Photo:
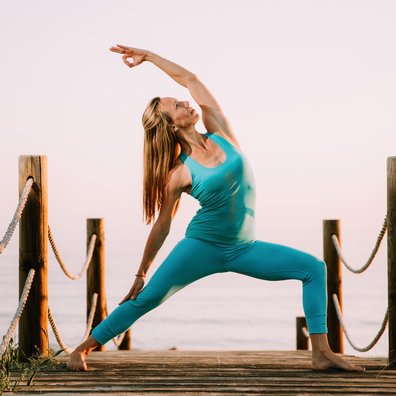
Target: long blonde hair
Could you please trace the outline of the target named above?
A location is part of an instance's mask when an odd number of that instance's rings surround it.
[[[164,197],[164,188],[168,180],[169,174],[180,151],[180,146],[176,136],[172,129],[172,119],[167,113],[159,109],[160,97],[155,97],[149,103],[146,108],[142,117],[142,121],[144,130],[143,181],[143,217],[148,225],[154,221],[156,211],[159,211],[162,205]]]

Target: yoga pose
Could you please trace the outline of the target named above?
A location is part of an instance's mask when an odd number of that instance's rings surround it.
[[[142,259],[131,289],[115,310],[93,330],[91,336],[73,351],[68,362],[68,368],[72,370],[87,370],[85,358],[95,347],[104,344],[127,329],[140,317],[158,306],[179,290],[197,280],[211,274],[230,271],[266,280],[299,279],[303,284],[303,305],[312,344],[312,369],[319,370],[337,368],[349,371],[362,371],[361,367],[352,364],[331,351],[327,338],[326,314],[327,304],[325,263],[308,254],[292,248],[255,239],[255,187],[253,173],[233,131],[219,104],[207,88],[196,75],[180,66],[149,51],[118,45],[109,50],[122,55],[123,62],[130,68],[135,67],[146,61],[152,63],[189,91],[192,97],[202,110],[202,120],[207,132],[202,134],[194,128],[200,116],[188,102],[169,97],[151,99],[143,115],[144,139],[144,176],[143,207],[147,224],[154,223],[146,243]],[[189,194],[198,200],[201,207],[188,225],[184,238],[177,244],[144,287],[146,274],[168,234],[183,192]]]

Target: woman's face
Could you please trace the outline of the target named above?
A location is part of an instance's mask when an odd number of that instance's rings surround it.
[[[184,129],[196,124],[199,119],[198,113],[190,106],[188,101],[179,101],[175,98],[165,97],[167,98],[161,98],[160,102],[161,110],[166,112],[172,119],[175,127]]]

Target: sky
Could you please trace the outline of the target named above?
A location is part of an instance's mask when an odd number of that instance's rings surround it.
[[[166,1],[42,0],[28,1],[0,0],[0,40],[2,52],[0,66],[0,147],[1,191],[0,234],[7,229],[18,200],[18,155],[44,155],[48,156],[49,222],[58,245],[67,257],[81,257],[85,251],[86,218],[105,217],[107,257],[133,273],[138,266],[150,228],[142,220],[142,170],[143,134],[141,116],[148,101],[155,96],[171,96],[192,101],[188,92],[148,62],[131,70],[108,48],[118,43],[150,50],[187,68],[198,75],[220,102],[255,173],[257,192],[256,214],[257,238],[290,245],[322,256],[322,219],[342,219],[342,238],[347,254],[359,265],[369,256],[386,213],[386,158],[396,155],[396,54],[394,47],[396,36],[396,1],[282,0],[277,1],[235,0]],[[184,234],[185,228],[199,206],[191,197],[184,195],[170,234],[158,256],[157,265]],[[13,240],[6,254],[17,255],[17,241]],[[382,252],[380,267],[385,271],[385,256]]]

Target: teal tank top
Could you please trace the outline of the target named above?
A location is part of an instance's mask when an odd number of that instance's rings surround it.
[[[199,201],[201,207],[196,213],[188,225],[185,236],[219,244],[237,244],[251,241],[255,239],[255,183],[253,173],[246,157],[234,146],[221,136],[209,132],[204,135],[212,140],[225,152],[226,158],[222,164],[212,168],[205,167],[194,160],[189,156],[182,152],[179,157],[190,171],[192,179],[192,186],[190,195]]]

